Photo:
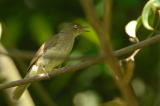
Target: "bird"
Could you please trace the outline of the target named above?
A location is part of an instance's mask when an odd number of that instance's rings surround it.
[[[62,29],[56,34],[48,40],[42,44],[31,61],[29,66],[28,69],[26,76],[25,75],[24,79],[27,78],[40,74],[47,73],[51,71],[62,64],[65,60],[63,59],[56,59],[56,57],[67,57],[70,53],[73,47],[75,40],[76,37],[82,33],[86,31],[86,28],[83,26],[79,24],[71,23],[64,23]],[[23,85],[21,85],[16,87],[13,93],[13,99],[16,100],[20,99],[20,98],[25,90],[29,87],[30,83],[27,84]],[[50,58],[50,57],[54,57],[55,58]]]

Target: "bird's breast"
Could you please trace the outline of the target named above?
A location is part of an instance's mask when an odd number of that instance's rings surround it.
[[[58,66],[64,62],[64,59],[67,55],[68,57],[68,55],[71,51],[72,50],[74,41],[71,41],[67,43],[62,43],[58,44],[53,47],[52,47],[45,52],[41,59],[39,59],[39,63],[43,63],[43,65],[45,69],[45,70],[49,71],[53,70],[53,68]]]

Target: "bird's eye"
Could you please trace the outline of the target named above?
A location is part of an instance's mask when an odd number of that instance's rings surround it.
[[[78,30],[78,25],[74,25],[73,28],[76,30]]]

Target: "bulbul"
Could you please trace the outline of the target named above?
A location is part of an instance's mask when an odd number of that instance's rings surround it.
[[[50,39],[44,43],[42,45],[37,52],[33,58],[29,66],[27,76],[26,74],[25,78],[28,78],[35,75],[44,73],[52,71],[52,70],[60,65],[64,62],[64,59],[56,59],[56,57],[64,57],[68,56],[71,51],[72,50],[75,39],[75,38],[83,32],[85,32],[85,28],[78,24],[69,23],[65,23],[59,33],[55,35]],[[31,83],[27,84],[16,87],[14,92],[13,93],[13,98],[16,100],[18,100],[21,96],[25,90],[30,84]],[[53,57],[55,58],[52,58]]]

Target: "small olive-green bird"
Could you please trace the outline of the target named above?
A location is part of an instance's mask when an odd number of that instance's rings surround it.
[[[57,57],[64,57],[68,56],[71,51],[72,50],[75,39],[75,38],[83,32],[85,32],[85,28],[78,24],[69,23],[65,23],[59,33],[54,36],[43,44],[42,45],[33,58],[28,69],[28,74],[24,77],[26,78],[39,74],[49,72],[53,70],[55,68],[62,64],[65,61],[62,59],[55,59],[56,56]],[[16,100],[18,100],[21,96],[25,90],[30,84],[31,83],[23,85],[16,87],[16,88],[13,94],[13,98]],[[50,57],[54,57],[54,58],[48,58]]]

